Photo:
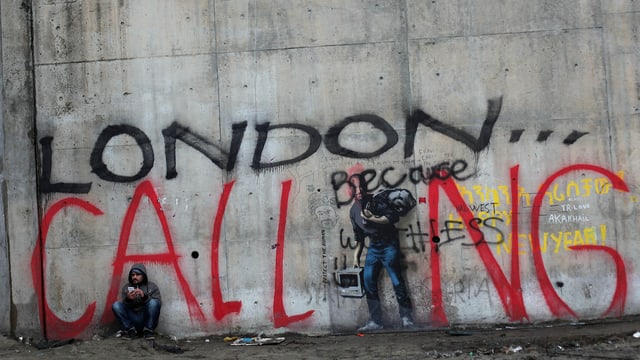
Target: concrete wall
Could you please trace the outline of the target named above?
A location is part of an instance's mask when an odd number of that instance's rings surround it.
[[[2,111],[3,155],[1,171],[2,179],[3,231],[3,247],[9,254],[0,255],[0,275],[3,279],[0,307],[3,333],[18,331],[24,336],[35,336],[42,333],[39,320],[37,302],[34,296],[36,286],[31,279],[31,255],[38,238],[39,213],[37,200],[36,175],[36,133],[34,93],[33,65],[31,43],[31,15],[28,3],[19,1],[3,1],[1,5],[0,22],[2,33],[2,98],[0,105]]]
[[[637,150],[640,98],[639,3],[632,1],[417,1],[266,1],[162,0],[110,1],[34,0],[30,9],[17,1],[2,3],[4,161],[6,232],[10,254],[11,294],[14,319],[10,331],[56,338],[83,337],[108,332],[113,320],[110,307],[133,261],[147,262],[151,278],[161,286],[164,302],[159,332],[182,337],[233,332],[276,332],[324,333],[350,331],[368,320],[365,300],[340,297],[335,279],[336,270],[352,267],[353,235],[349,219],[350,195],[343,176],[368,170],[371,191],[390,183],[411,190],[419,205],[398,224],[415,321],[422,324],[497,323],[608,318],[639,313],[638,181]],[[391,281],[383,274],[380,284],[387,326],[399,325]]]

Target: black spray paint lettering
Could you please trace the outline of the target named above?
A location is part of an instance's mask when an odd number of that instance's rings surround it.
[[[105,128],[98,137],[90,158],[90,162],[92,170],[98,177],[104,180],[114,182],[132,182],[143,178],[149,173],[153,166],[154,162],[154,153],[149,139],[144,132],[135,127],[127,125],[112,125]],[[120,135],[129,135],[135,140],[142,153],[143,159],[142,165],[137,174],[130,176],[117,175],[110,171],[103,160],[103,153],[108,142],[113,138]]]
[[[355,196],[357,184],[367,193],[371,193],[380,188],[393,188],[401,186],[407,180],[414,185],[420,183],[428,184],[432,179],[437,178],[443,180],[450,178],[454,178],[458,181],[463,181],[473,176],[475,172],[467,174],[463,173],[468,169],[468,165],[462,158],[451,162],[447,161],[441,162],[435,165],[423,167],[422,165],[411,168],[408,173],[395,174],[395,167],[389,167],[384,169],[379,173],[374,169],[366,169],[362,172],[350,175],[345,171],[340,171],[334,172],[331,176],[331,182],[336,202],[338,208],[351,203]],[[346,197],[342,188],[346,186],[347,187]],[[340,195],[342,190],[343,198]]]
[[[165,143],[166,171],[166,179],[172,179],[177,177],[176,160],[176,140],[180,140],[191,147],[197,150],[221,169],[231,170],[235,165],[236,160],[244,134],[247,126],[247,122],[236,123],[232,125],[232,139],[229,152],[227,152],[221,147],[211,143],[201,136],[193,132],[188,128],[179,124],[175,121],[172,125],[162,131]]]
[[[502,97],[488,100],[488,109],[479,137],[476,139],[471,135],[462,130],[443,123],[420,110],[415,111],[406,121],[406,131],[405,154],[405,158],[413,156],[415,137],[417,130],[418,124],[422,124],[438,132],[464,144],[475,152],[480,152],[488,146],[494,125],[498,119],[501,110],[502,102]]]
[[[258,170],[289,165],[302,161],[315,153],[323,141],[328,151],[336,155],[359,159],[367,159],[382,155],[398,143],[398,134],[385,119],[373,114],[363,114],[348,117],[329,129],[323,138],[317,130],[310,126],[292,123],[275,125],[268,123],[258,124],[254,127],[258,134],[258,140],[255,148],[251,168]],[[141,179],[149,173],[154,163],[154,153],[149,139],[143,131],[130,125],[113,125],[105,128],[94,145],[90,162],[92,171],[103,180],[114,182],[131,182]],[[217,145],[177,122],[162,130],[165,143],[166,171],[166,179],[172,179],[178,176],[176,157],[176,141],[179,140],[203,154],[219,168],[230,172],[234,169],[247,126],[247,121],[232,124],[232,138],[228,151],[221,145]],[[475,152],[481,151],[488,146],[492,131],[500,113],[502,102],[502,97],[488,100],[488,111],[479,136],[475,138],[462,130],[443,123],[420,110],[416,111],[406,119],[406,141],[404,145],[404,158],[412,157],[418,125],[421,124],[464,144]],[[102,158],[106,146],[110,139],[119,135],[128,135],[134,138],[143,155],[143,164],[136,175],[128,176],[116,174],[109,170]],[[307,133],[309,140],[306,150],[299,155],[288,159],[271,162],[262,162],[262,154],[269,137],[269,132],[280,129],[284,130],[288,129]],[[340,143],[340,134],[350,125],[355,123],[368,123],[384,134],[386,141],[379,149],[371,152],[361,152]],[[53,192],[72,193],[89,193],[92,183],[50,182],[52,163],[52,137],[43,137],[40,142],[42,146],[42,158],[41,191],[47,193]],[[407,176],[414,183],[435,177],[445,177],[452,176],[460,181],[475,175],[459,176],[466,167],[466,163],[458,160],[449,165],[449,171],[443,171],[446,165],[424,168],[420,167],[412,168]],[[403,175],[393,181],[388,181],[386,175],[381,185],[393,187],[400,184],[407,178]],[[571,144],[586,134],[575,131],[565,140],[565,144]],[[388,172],[394,169],[384,169]]]
[[[398,142],[398,133],[390,126],[386,120],[378,116],[369,114],[364,114],[345,118],[344,120],[329,129],[325,135],[324,141],[326,149],[334,154],[357,159],[366,159],[378,156],[390,149]],[[348,125],[360,122],[364,122],[368,123],[386,135],[386,142],[382,147],[371,153],[364,153],[348,149],[342,146],[339,142],[339,135]]]
[[[469,221],[468,226],[469,231],[474,231],[479,233],[481,237],[479,241],[472,243],[462,243],[463,246],[476,246],[483,243],[497,245],[502,243],[505,239],[504,234],[499,228],[490,224],[490,221],[498,220],[504,223],[504,219],[497,217],[488,217],[483,220],[479,218],[473,218]],[[440,241],[437,245],[439,248],[448,243],[449,243],[466,238],[466,235],[454,235],[454,232],[462,232],[466,230],[462,226],[463,223],[460,221],[446,220],[444,229],[440,230],[440,233],[445,235],[445,241]],[[486,240],[485,233],[478,225],[482,225],[497,232],[498,241],[492,242]]]
[[[144,132],[135,127],[127,125],[112,125],[105,128],[99,136],[95,144],[90,157],[90,165],[93,173],[103,180],[115,182],[127,182],[139,180],[148,174],[154,163],[154,156],[152,147],[149,139]],[[127,135],[133,138],[136,142],[141,151],[143,160],[142,164],[137,174],[130,176],[124,176],[115,174],[109,170],[103,159],[103,153],[109,141],[113,138],[120,135]],[[43,138],[39,141],[42,147],[42,172],[40,178],[40,191],[43,193],[51,193],[55,192],[68,193],[89,193],[92,183],[62,183],[64,182],[51,183],[52,155],[52,145],[53,137],[48,136]]]
[[[376,115],[362,114],[348,117],[329,129],[323,138],[317,130],[310,126],[295,123],[272,125],[268,122],[254,126],[258,136],[251,166],[254,170],[258,170],[294,164],[308,158],[317,151],[323,140],[328,151],[336,155],[359,159],[367,159],[382,155],[398,143],[398,134],[386,120]],[[148,174],[154,163],[154,152],[148,137],[143,131],[133,126],[122,124],[108,126],[101,133],[93,148],[90,161],[92,172],[104,180],[114,182],[130,182],[139,180]],[[233,123],[231,144],[228,151],[194,132],[187,127],[175,122],[162,131],[165,143],[166,167],[166,179],[172,179],[178,176],[176,157],[176,141],[179,140],[201,153],[220,169],[230,171],[234,169],[238,153],[242,144],[247,122]],[[405,158],[412,155],[418,124],[422,124],[463,143],[475,151],[481,150],[488,144],[492,127],[500,111],[501,101],[490,100],[488,114],[480,136],[477,140],[463,131],[444,124],[419,110],[407,119],[407,142],[405,146]],[[108,141],[119,135],[127,135],[134,138],[143,155],[143,162],[138,172],[130,176],[114,174],[103,161],[103,154]],[[261,162],[262,154],[270,132],[279,129],[290,129],[306,133],[309,138],[307,149],[301,154],[292,158],[273,162]],[[347,147],[340,143],[340,134],[350,125],[357,123],[368,123],[385,135],[386,141],[379,149],[371,152],[361,152]],[[46,192],[85,193],[90,191],[91,183],[50,183],[52,160],[52,137],[46,137],[41,140],[43,157],[43,169],[41,179],[41,191]],[[416,168],[409,174],[415,178],[417,172],[423,172]],[[400,179],[390,185],[396,184],[404,180]]]
[[[254,155],[251,167],[256,170],[275,167],[282,166],[299,162],[311,156],[317,151],[321,144],[322,138],[319,132],[312,127],[300,124],[289,124],[271,125],[267,121],[267,123],[256,125],[256,130],[258,133],[258,140],[255,148]],[[296,157],[291,159],[268,163],[261,162],[262,153],[268,138],[268,132],[277,129],[295,129],[305,132],[309,137],[309,145],[304,153]]]
[[[446,244],[465,239],[467,235],[458,233],[463,233],[468,230],[469,232],[473,231],[479,233],[481,237],[477,243],[461,243],[462,246],[476,246],[482,243],[497,245],[501,244],[505,239],[503,231],[490,223],[496,220],[504,223],[504,219],[497,217],[488,217],[484,219],[476,218],[469,219],[468,228],[462,228],[462,221],[449,220],[445,221],[444,228],[439,230],[434,227],[436,221],[430,218],[433,236],[431,241],[439,247]],[[415,231],[413,224],[408,224],[408,228],[398,228],[399,234],[406,233],[405,238],[411,239],[411,246],[402,248],[412,250],[417,253],[422,252],[426,252],[426,243],[429,242],[429,233],[423,230],[420,221],[416,221]],[[347,250],[353,250],[357,248],[357,241],[348,236],[345,239],[344,230],[342,227],[339,231],[339,240],[341,248]],[[487,241],[484,233],[488,231],[496,231],[496,237],[500,240],[494,241]],[[438,232],[444,234],[442,242],[438,236]],[[365,240],[365,248],[368,248],[368,237]],[[481,228],[481,224],[485,229]]]
[[[355,250],[357,247],[357,241],[353,240],[353,243],[351,237],[346,237],[346,239],[344,239],[343,232],[344,234],[344,229],[340,229],[339,235],[339,239],[341,248]]]
[[[103,180],[114,182],[130,182],[138,180],[147,175],[153,166],[154,160],[154,154],[151,143],[145,133],[136,127],[125,125],[113,125],[105,128],[99,136],[94,146],[90,160],[92,171]],[[176,154],[176,140],[180,140],[205,156],[221,169],[233,170],[247,124],[246,122],[232,124],[232,140],[228,153],[220,147],[207,141],[204,137],[197,134],[176,122],[162,131],[165,143],[166,172],[166,178],[171,179],[177,177]],[[138,173],[132,176],[121,176],[110,171],[102,159],[103,153],[109,140],[116,136],[124,134],[133,137],[143,154],[143,163]],[[51,184],[52,149],[51,145],[53,137],[44,137],[40,142],[42,146],[42,173],[40,181],[41,192],[46,193],[58,192],[65,193],[89,193],[92,183],[57,183]]]
[[[429,241],[429,232],[423,232],[420,221],[416,221],[416,228],[415,232],[411,223],[408,226],[406,237],[411,239],[412,244],[411,249],[415,251],[416,253],[421,252],[425,252],[426,248],[426,245]]]
[[[494,202],[489,202],[491,203],[469,204],[468,206],[468,210],[475,213],[475,212],[479,212],[496,213],[498,203]],[[457,209],[458,211],[462,211],[467,210],[465,206],[459,206],[464,209]]]
[[[464,246],[475,246],[481,243],[493,244],[496,245],[501,244],[504,240],[504,235],[502,231],[498,228],[490,224],[490,220],[498,220],[504,223],[504,219],[497,217],[488,217],[483,220],[479,218],[474,218],[469,221],[469,225],[470,229],[476,231],[481,235],[481,239],[476,243],[469,244],[465,243],[461,244]],[[479,227],[480,224],[490,229],[497,231],[499,240],[494,242],[487,241],[484,233]]]
[[[39,141],[42,147],[42,172],[39,183],[39,188],[42,193],[51,193],[55,192],[66,193],[89,193],[92,183],[63,183],[61,182],[50,184],[52,164],[52,149],[51,144],[54,137],[48,136],[43,138]]]
[[[562,140],[563,144],[568,146],[574,144],[577,140],[586,135],[590,133],[586,132],[582,132],[574,130],[568,135],[567,135],[563,141]],[[509,141],[511,143],[515,143],[519,142],[525,130],[523,129],[516,129],[511,131],[511,135]],[[547,141],[548,137],[554,132],[550,130],[543,130],[538,132],[536,139],[537,142],[543,142]]]

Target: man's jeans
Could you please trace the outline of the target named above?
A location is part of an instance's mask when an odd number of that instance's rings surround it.
[[[154,330],[158,324],[161,306],[161,302],[156,299],[150,299],[145,305],[144,309],[140,311],[135,311],[131,309],[122,302],[116,302],[112,305],[112,309],[116,317],[125,330],[135,327],[138,332],[140,332],[145,328],[152,330]]]
[[[393,241],[386,243],[371,243],[367,251],[364,269],[364,284],[371,320],[382,325],[382,312],[378,290],[378,282],[379,276],[383,267],[385,268],[391,280],[399,307],[399,312],[401,317],[411,317],[412,307],[410,298],[408,295],[404,280],[401,273],[400,258],[397,241]]]

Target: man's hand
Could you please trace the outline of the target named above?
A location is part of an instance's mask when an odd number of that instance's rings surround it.
[[[360,257],[361,249],[360,251],[357,247],[353,254],[353,258],[354,268],[360,267]]]
[[[362,212],[361,210],[361,215],[364,220],[369,221],[380,224],[388,224],[389,222],[388,218],[386,216],[382,216],[374,215],[370,210],[366,209],[365,208]]]
[[[141,298],[144,296],[144,292],[140,289],[139,288],[128,292],[127,294],[127,298],[131,300],[135,300],[137,298]]]
[[[357,242],[357,246],[354,250],[353,257],[354,268],[360,267],[360,258],[364,248],[364,239],[361,239],[363,240]]]

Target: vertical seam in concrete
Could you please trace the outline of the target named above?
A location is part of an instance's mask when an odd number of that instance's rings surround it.
[[[605,34],[605,16],[603,13],[602,4],[600,4],[599,11],[600,25],[599,29],[601,42],[601,53],[603,65],[603,72],[605,92],[606,110],[607,108],[606,117],[607,128],[608,134],[609,168],[613,169],[613,166],[616,159],[616,154],[614,150],[611,116],[612,113],[610,97],[611,96],[610,89],[610,82],[611,80],[609,76],[610,72],[610,50],[606,41]],[[614,221],[613,232],[614,239],[617,239],[618,224]],[[617,209],[615,195],[612,200],[614,209]],[[618,248],[618,241],[616,241],[615,245],[616,251]]]
[[[216,1],[214,0],[209,4],[212,4],[213,23],[214,35],[214,53],[213,55],[215,63],[216,79],[216,83],[218,114],[218,131],[220,144],[224,143],[223,142],[223,130],[221,110],[221,98],[220,94],[221,90],[219,73],[220,74],[219,68],[218,45],[218,34],[216,14]],[[224,182],[229,180],[230,172],[222,169],[223,173]],[[211,226],[212,236],[213,236],[214,229]],[[220,184],[221,190],[224,186],[224,184]],[[212,266],[213,258],[209,265]],[[224,233],[219,235],[223,237]],[[219,258],[215,260],[219,262]],[[215,308],[212,310],[215,312]],[[213,274],[213,271],[210,273]],[[226,259],[226,253],[225,256]]]
[[[218,33],[216,13],[216,1],[213,0],[213,23],[215,35],[214,52],[216,71],[217,102],[218,106],[218,126],[220,137],[220,143],[223,144],[223,125],[221,101],[221,93],[219,65],[218,38]],[[224,183],[229,182],[233,177],[232,172],[222,168],[223,177],[221,178],[226,179],[220,185],[220,189],[224,189]],[[221,231],[218,241],[218,249],[223,240],[226,240],[226,233]],[[224,284],[218,279],[219,286],[229,288],[229,277],[226,276]],[[225,266],[227,266],[228,252],[228,247],[224,246],[224,252]],[[215,231],[213,226],[211,229],[211,236],[213,237]],[[215,261],[220,263],[220,254]],[[221,206],[221,202],[218,200],[218,206]],[[225,273],[228,273],[228,269],[225,269]],[[212,237],[210,241],[214,241]],[[212,262],[208,265],[212,266]],[[215,312],[215,308],[212,310]],[[228,129],[232,127],[227,127]]]
[[[36,190],[35,198],[36,198],[37,239],[36,239],[40,253],[39,258],[41,262],[45,251],[40,227],[42,218],[40,183],[39,175],[40,169],[40,165],[38,145],[37,126],[37,114],[36,91],[35,81],[36,81],[34,49],[35,36],[33,16],[33,1],[29,1],[27,16],[28,25],[27,28],[29,32],[29,59],[31,67],[31,78],[32,114],[32,143],[34,147],[35,180]],[[48,340],[45,311],[45,302],[46,296],[45,289],[44,266],[40,266],[40,274],[41,284],[40,288],[42,299],[39,303],[40,309],[42,316],[41,322],[42,326],[41,330],[43,338]]]
[[[402,10],[401,9],[402,22],[401,37],[399,40],[401,43],[403,54],[401,67],[403,72],[401,76],[406,81],[402,81],[403,87],[402,92],[404,99],[403,104],[405,119],[405,138],[406,136],[406,121],[411,115],[413,111],[412,84],[412,80],[411,57],[409,51],[409,37],[408,11],[407,4],[407,0],[403,0],[401,4]],[[414,166],[416,165],[416,157],[415,153],[411,156],[411,160],[403,159],[406,161]],[[417,184],[413,192],[417,191]],[[403,157],[404,159],[404,151],[403,153]]]
[[[402,23],[401,38],[399,39],[401,43],[403,53],[402,62],[402,68],[404,72],[403,76],[407,80],[402,82],[404,87],[403,91],[405,99],[402,104],[409,116],[412,110],[411,74],[409,48],[409,37],[408,12],[406,0],[403,0],[401,5],[402,9],[401,13],[402,19]]]
[[[252,11],[246,13],[251,14],[253,22],[254,22],[251,31],[251,38],[253,42],[251,50],[254,60],[254,77],[253,81],[254,91],[254,127],[258,122],[258,117],[257,88],[258,69],[257,46],[257,37],[256,33],[257,25],[257,5],[256,0],[252,0],[250,7]]]
[[[218,132],[220,136],[219,140],[222,141],[223,128],[221,118],[221,100],[220,93],[221,91],[219,73],[220,75],[219,68],[218,45],[218,33],[216,17],[216,1],[214,0],[210,3],[212,6],[212,14],[214,37],[214,51],[213,57],[215,62],[216,80],[216,86],[218,110]]]
[[[5,100],[3,68],[4,60],[4,55],[2,43],[2,16],[0,16],[0,83],[3,88],[0,88],[0,126],[2,126],[2,130],[0,130],[0,138],[2,144],[0,156],[2,157],[2,166],[0,169],[0,174],[1,178],[0,183],[0,187],[2,203],[2,212],[4,228],[4,244],[6,247],[7,280],[9,301],[9,306],[7,307],[9,319],[9,332],[13,334],[15,326],[15,320],[12,314],[13,301],[12,286],[10,252],[10,245],[8,240],[7,231],[8,228],[6,211],[8,210],[7,193],[6,183],[4,175],[6,170],[5,159],[5,148],[4,143],[5,139],[4,134],[4,100]],[[0,15],[2,12],[2,4],[0,1]],[[0,317],[5,317],[3,313]]]

